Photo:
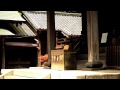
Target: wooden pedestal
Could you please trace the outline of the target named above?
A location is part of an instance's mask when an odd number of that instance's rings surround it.
[[[75,52],[68,51],[62,50],[51,50],[51,69],[56,70],[76,70],[77,68],[76,60],[76,56]]]

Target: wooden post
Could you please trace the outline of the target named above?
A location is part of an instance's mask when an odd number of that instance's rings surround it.
[[[4,35],[2,38],[2,69],[5,69],[5,54],[4,41]]]
[[[56,45],[56,39],[55,26],[55,16],[54,11],[47,11],[47,48],[48,52],[47,50],[48,54],[48,65],[46,66],[51,67],[51,50],[54,50]]]
[[[87,31],[88,45],[88,62],[85,64],[87,68],[98,68],[102,67],[103,64],[97,60],[99,60],[99,41],[98,36],[99,38],[98,33],[98,16],[97,11],[87,11]]]

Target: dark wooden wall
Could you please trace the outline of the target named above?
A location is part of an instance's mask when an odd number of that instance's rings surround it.
[[[37,48],[33,47],[19,47],[15,46],[17,47],[13,46],[6,46],[5,49],[5,54],[6,68],[18,68],[23,67],[24,68],[33,67],[37,66],[38,55],[37,54]],[[15,64],[16,63],[18,64]]]
[[[98,18],[99,24],[98,22],[99,26],[99,42],[101,39],[102,33],[108,32],[108,36],[106,45],[108,46],[111,45],[111,40],[113,36],[113,30],[115,30],[117,38],[119,35],[120,37],[120,14],[116,11],[111,11],[113,10],[109,11],[111,10],[107,11],[98,11]]]
[[[20,61],[24,63],[20,66],[23,67],[37,66],[38,54],[37,55],[38,51],[36,47],[25,47],[19,46],[21,47],[15,46],[9,46],[5,45],[5,68],[19,68],[17,67],[21,65],[17,62]],[[5,38],[5,42],[21,42],[32,43],[36,44],[35,43],[34,37],[22,37],[22,36],[18,38],[14,37],[15,38]],[[0,21],[0,28],[8,29],[10,31],[16,34],[15,30],[11,27],[10,28],[9,22],[5,22],[1,21],[3,22]],[[2,65],[2,52],[1,37],[0,40],[0,68]],[[25,64],[26,61],[30,63],[29,64]],[[19,64],[14,64],[15,62]],[[11,63],[14,62],[13,64]],[[12,64],[9,64],[10,63]]]

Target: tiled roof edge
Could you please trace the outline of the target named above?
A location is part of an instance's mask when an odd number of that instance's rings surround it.
[[[76,16],[81,17],[82,16],[81,13],[71,13],[63,12],[55,11],[55,14],[58,15],[73,16]],[[46,11],[22,11],[23,13],[26,12],[35,13],[39,13],[46,14],[48,12]]]

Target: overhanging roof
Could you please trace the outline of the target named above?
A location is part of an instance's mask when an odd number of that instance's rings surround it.
[[[0,11],[0,21],[10,21],[5,23],[9,23],[13,28],[16,33],[15,34],[15,35],[28,36],[36,36],[36,33],[32,31],[32,29],[26,24],[26,20],[22,17],[18,11]],[[0,30],[0,35],[8,35],[11,34],[9,35],[14,34],[8,30],[2,29],[0,29],[1,31]],[[19,23],[20,20],[21,23]],[[14,21],[16,22],[13,22]]]
[[[22,17],[18,11],[0,11],[0,20],[2,20],[7,21],[5,20],[10,21],[8,20],[13,21],[27,21],[23,18]]]
[[[15,24],[17,23],[10,23],[10,24],[16,32],[18,34],[24,36],[36,36],[36,32],[35,34],[30,27],[25,23],[24,22],[20,24],[20,23]]]
[[[59,14],[59,12],[55,12],[55,30],[61,30],[63,34],[68,36],[71,35],[81,35],[82,27],[82,20],[81,13],[64,13],[60,12]],[[23,11],[23,15],[29,23],[33,26],[35,30],[41,29],[45,29],[46,31],[47,27],[47,15],[46,11]]]
[[[0,28],[0,36],[3,35],[15,35],[15,34],[6,29]]]

